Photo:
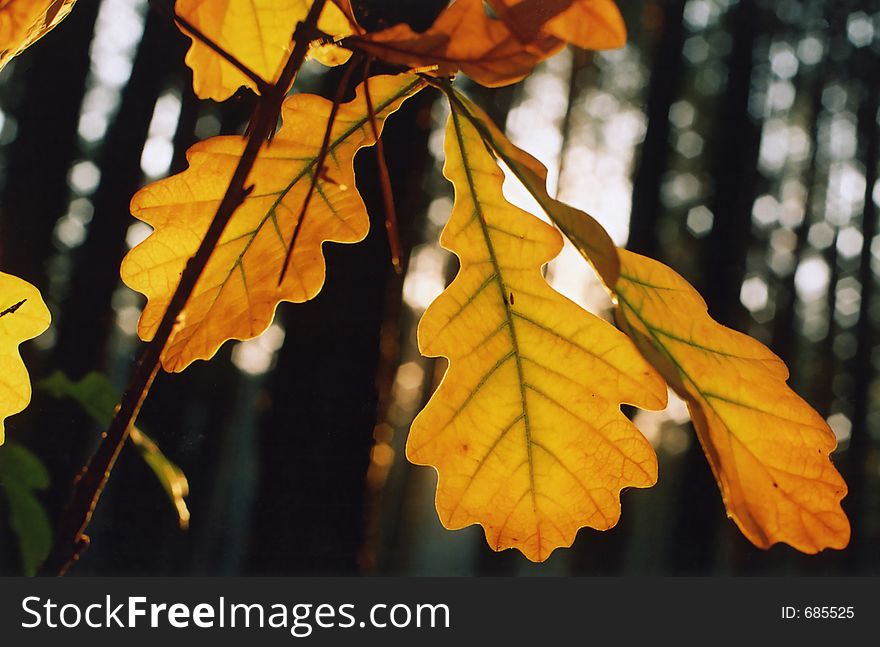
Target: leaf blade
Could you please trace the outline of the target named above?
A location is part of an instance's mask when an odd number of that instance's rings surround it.
[[[19,345],[23,342],[37,337],[48,328],[51,317],[38,289],[25,281],[11,275],[0,272],[0,310],[3,314],[0,318],[0,378],[0,446],[5,440],[5,419],[25,409],[30,402],[31,396],[31,386],[27,370],[19,353]]]
[[[805,553],[815,553],[825,548],[844,548],[849,542],[850,526],[840,504],[848,489],[829,457],[838,443],[824,419],[786,384],[789,374],[783,362],[760,342],[712,321],[702,298],[685,280],[661,263],[621,249],[622,273],[616,289],[619,300],[619,315],[641,348],[647,344],[670,360],[664,372],[671,385],[687,402],[700,441],[718,483],[730,517],[752,543],[764,549],[782,541]]]
[[[349,41],[368,53],[391,63],[415,69],[428,70],[438,77],[451,76],[461,71],[483,86],[492,87],[507,85],[523,79],[542,61],[561,51],[566,43],[589,49],[607,49],[620,47],[626,42],[626,28],[613,0],[490,0],[489,4],[497,16],[489,15],[483,0],[456,0],[443,10],[429,29],[420,33],[401,23],[380,31],[351,37]]]
[[[20,444],[7,444],[0,448],[0,488],[4,491],[9,508],[10,526],[18,538],[23,571],[26,576],[33,576],[40,564],[44,561],[50,550],[52,535],[51,522],[36,493],[48,488],[50,481],[48,470],[39,458]]]
[[[322,247],[325,242],[354,243],[364,239],[369,229],[369,218],[355,184],[353,160],[358,150],[375,142],[361,85],[354,100],[339,106],[324,169],[316,170],[326,122],[331,109],[330,102],[314,95],[298,94],[286,99],[282,112],[283,125],[272,141],[262,147],[248,181],[255,187],[231,219],[194,290],[163,353],[163,367],[177,373],[197,359],[209,359],[227,339],[250,339],[268,328],[279,301],[303,302],[314,297],[323,285],[325,270]],[[151,339],[164,313],[183,267],[197,248],[212,219],[245,143],[242,137],[217,137],[195,144],[188,152],[189,169],[143,188],[132,199],[132,214],[155,229],[151,235],[124,258],[121,271],[124,283],[149,297],[137,329],[143,340]],[[369,81],[378,127],[411,96],[423,88],[425,83],[411,75],[373,77]],[[314,197],[310,201],[282,284],[277,282],[312,176],[318,172]]]
[[[848,544],[850,527],[840,503],[848,488],[829,458],[837,443],[827,423],[785,383],[789,375],[784,363],[760,342],[719,324],[710,317],[704,299],[684,279],[662,263],[613,246],[592,217],[564,205],[562,210],[549,200],[539,162],[509,142],[485,114],[460,95],[452,95],[465,108],[486,142],[510,167],[543,209],[586,259],[593,264],[615,301],[618,322],[644,355],[680,396],[686,400],[701,444],[721,490],[728,514],[751,542],[763,549],[782,541],[804,552],[814,553],[825,548],[843,548]],[[755,431],[767,428],[768,421],[783,428],[774,441]],[[805,474],[787,473],[779,455],[798,465]],[[635,316],[637,305],[647,303],[654,308],[646,319]],[[784,414],[782,419],[762,401],[766,398],[781,404]],[[620,258],[616,269],[607,262],[610,249]],[[751,469],[744,472],[737,467],[737,457],[748,462]],[[719,366],[727,365],[728,373],[719,372]]]
[[[495,9],[501,19],[522,42],[530,42],[542,31],[559,39],[584,49],[599,50],[620,48],[626,43],[627,30],[617,5],[613,0],[489,0],[489,4]]]
[[[552,197],[546,187],[547,169],[540,161],[514,145],[498,128],[487,114],[464,95],[453,89],[446,92],[451,101],[458,105],[462,114],[468,118],[494,152],[497,157],[503,161],[515,176],[528,190],[544,211],[596,270],[607,287],[613,288],[619,276],[620,263],[614,243],[604,228],[593,218],[584,212]]]
[[[447,129],[445,174],[457,189],[455,205],[440,242],[461,258],[461,270],[452,284],[425,312],[418,329],[420,351],[427,356],[446,356],[451,365],[434,395],[413,423],[406,449],[410,461],[434,467],[439,472],[436,506],[443,526],[454,530],[477,522],[484,527],[488,543],[496,550],[515,546],[532,561],[544,561],[556,547],[570,545],[580,527],[607,529],[615,524],[620,512],[619,491],[626,487],[648,487],[656,481],[656,459],[649,443],[620,412],[621,401],[650,409],[665,406],[666,387],[623,334],[553,291],[541,276],[540,267],[561,251],[562,239],[550,226],[505,202],[501,193],[503,175],[471,125],[453,109]]]
[[[72,381],[62,371],[57,371],[39,383],[39,387],[56,398],[71,398],[97,423],[106,427],[113,417],[119,397],[117,390],[105,376],[96,372],[89,373],[77,381]],[[188,479],[182,469],[167,457],[150,437],[137,427],[131,427],[129,438],[168,496],[177,513],[179,526],[184,530],[189,526],[190,514],[186,501],[189,491]]]
[[[486,14],[482,0],[456,0],[443,11],[427,31],[419,34],[405,24],[398,24],[384,30],[350,38],[359,48],[387,62],[413,68],[437,68],[432,72],[438,76],[449,76],[461,71],[479,83],[488,87],[496,87],[516,82],[527,76],[538,63],[561,50],[565,43],[554,37],[542,34],[531,42],[523,43],[515,39],[503,21],[492,19]]]
[[[177,0],[176,12],[269,84],[276,80],[284,61],[292,50],[292,38],[296,25],[306,18],[313,0],[214,0],[210,3],[199,0]],[[193,89],[200,98],[221,101],[228,99],[242,86],[258,91],[253,81],[215,53],[212,49],[181,27],[181,31],[193,40],[184,61],[193,70]],[[334,3],[327,3],[321,13],[317,26],[322,31],[333,36],[344,36],[351,33],[348,19]],[[348,60],[350,53],[332,45],[312,46],[310,54],[326,65],[339,65]]]
[[[76,0],[17,0],[13,2],[6,2],[0,5],[0,71],[13,58],[21,53],[49,32],[69,14]]]

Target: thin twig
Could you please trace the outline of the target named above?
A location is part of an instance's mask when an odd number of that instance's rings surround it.
[[[173,332],[181,312],[189,299],[230,218],[252,189],[245,185],[261,147],[277,124],[283,99],[305,58],[317,20],[326,0],[315,0],[305,20],[297,25],[294,35],[295,45],[278,81],[262,95],[254,120],[254,125],[229,185],[213,219],[195,255],[187,263],[153,339],[142,349],[116,412],[97,450],[75,480],[70,502],[63,512],[50,554],[40,570],[41,575],[64,575],[88,545],[86,529],[120,451],[126,440],[160,366],[161,355]]]
[[[350,82],[352,73],[357,65],[357,59],[352,59],[348,64],[336,91],[328,118],[322,143],[315,165],[314,171],[310,174],[311,180],[301,208],[298,215],[290,243],[287,248],[285,257],[278,280],[278,285],[281,285],[286,275],[295,245],[306,217],[309,205],[317,185],[324,172],[324,168],[329,149],[332,132],[338,110]]]
[[[149,0],[150,4],[156,12],[176,23],[186,31],[189,32],[204,44],[254,82],[261,96],[271,89],[272,84],[268,82],[233,55],[222,47],[198,28],[187,20],[176,13],[173,9],[169,9],[161,4],[159,0]]]
[[[369,118],[376,143],[376,151],[380,182],[385,211],[385,225],[392,264],[397,275],[402,273],[401,258],[401,248],[398,224],[390,176],[384,152],[384,145],[381,139],[375,112],[369,88],[369,72],[372,59],[368,59],[364,71],[364,92]]]

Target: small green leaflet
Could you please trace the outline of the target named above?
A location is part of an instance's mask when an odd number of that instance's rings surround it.
[[[40,459],[22,445],[9,443],[0,448],[0,485],[9,507],[9,520],[12,530],[17,534],[24,575],[33,576],[37,568],[47,556],[51,545],[52,535],[51,523],[36,493],[49,487],[50,480],[49,473]]]
[[[63,372],[57,371],[40,383],[38,386],[56,398],[69,398],[75,400],[92,419],[103,426],[109,425],[114,413],[119,397],[117,390],[104,375],[94,372],[88,374],[78,381],[72,381]],[[183,471],[165,456],[156,443],[136,427],[132,427],[130,438],[142,458],[153,472],[168,495],[176,510],[181,529],[186,529],[189,523],[190,515],[185,499],[189,493],[188,481]]]

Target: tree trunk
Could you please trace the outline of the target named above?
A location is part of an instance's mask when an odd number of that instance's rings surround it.
[[[711,315],[723,324],[742,329],[746,316],[738,298],[743,279],[751,226],[751,207],[754,199],[760,132],[748,111],[756,36],[760,33],[759,12],[755,0],[742,0],[731,11],[733,46],[729,57],[727,86],[716,123],[713,211],[714,217],[713,228],[708,241],[708,250],[702,284],[696,286],[706,298]],[[671,566],[675,573],[705,573],[710,571],[716,558],[718,529],[724,517],[718,488],[699,444],[694,441],[686,452],[679,509],[672,545]]]
[[[874,51],[867,49],[859,54],[863,96],[858,115],[858,128],[866,179],[862,223],[863,243],[857,276],[861,287],[861,302],[856,328],[857,350],[851,363],[850,372],[854,380],[851,436],[842,468],[850,491],[843,504],[852,524],[852,539],[844,560],[845,569],[852,574],[861,572],[862,560],[870,544],[866,535],[865,511],[867,474],[867,459],[871,445],[869,419],[872,406],[872,388],[877,384],[873,362],[875,350],[875,315],[872,310],[876,295],[872,244],[878,233],[878,214],[874,193],[878,177],[878,162],[880,158],[880,134],[878,130],[877,118],[879,106],[877,81],[880,70],[880,59]]]
[[[56,220],[64,214],[68,199],[68,171],[78,149],[77,123],[90,63],[89,47],[99,2],[93,0],[79,3],[74,11],[49,34],[15,63],[24,79],[23,97],[15,112],[17,135],[10,148],[3,195],[0,227],[0,267],[42,288],[46,287],[46,260],[51,258],[54,248],[52,236]]]
[[[638,253],[658,258],[660,254],[656,228],[661,210],[661,189],[663,178],[668,169],[670,128],[669,123],[669,112],[679,93],[684,66],[682,52],[685,36],[683,21],[684,0],[670,0],[662,4],[662,29],[659,40],[651,57],[653,64],[646,106],[647,128],[640,152],[638,164],[633,183],[630,229],[627,248]]]

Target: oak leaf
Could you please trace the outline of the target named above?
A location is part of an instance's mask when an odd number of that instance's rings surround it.
[[[844,548],[849,542],[850,526],[840,504],[848,488],[828,456],[836,447],[836,438],[824,419],[785,383],[789,375],[786,365],[761,342],[713,321],[700,294],[672,269],[649,258],[621,249],[622,274],[615,289],[620,323],[649,358],[660,355],[654,362],[677,392],[687,402],[696,431],[721,491],[729,515],[752,543],[765,549],[781,541],[809,554],[828,548]]]
[[[515,36],[522,42],[532,42],[540,37],[541,32],[585,49],[598,50],[619,48],[625,45],[627,36],[625,24],[618,8],[613,0],[489,0],[489,3]]]
[[[8,62],[46,34],[68,15],[76,0],[11,0],[0,3],[0,70],[4,67]]]
[[[60,371],[56,371],[37,385],[55,398],[69,398],[75,401],[93,420],[106,429],[111,422],[121,396],[107,377],[97,372],[90,372],[76,382]],[[189,526],[190,514],[186,501],[189,494],[189,482],[183,470],[166,456],[155,442],[137,426],[131,426],[129,440],[153,473],[174,507],[180,528],[185,529]]]
[[[52,528],[48,515],[37,494],[50,486],[50,475],[44,463],[34,454],[20,444],[8,443],[0,448],[0,490],[5,496],[9,517],[9,527],[18,537],[18,551],[20,555],[24,574],[31,577],[48,555],[52,540]]]
[[[850,528],[840,504],[848,489],[829,458],[837,443],[825,420],[785,384],[789,373],[783,362],[758,341],[718,324],[709,315],[704,300],[684,279],[660,262],[618,248],[619,265],[609,264],[609,255],[616,250],[597,222],[588,215],[550,198],[546,190],[544,167],[534,158],[511,143],[482,111],[460,94],[448,91],[451,100],[480,133],[486,143],[520,181],[585,258],[593,264],[614,298],[621,327],[633,338],[644,355],[687,402],[699,438],[719,485],[729,515],[753,544],[764,548],[781,541],[810,554],[825,548],[842,548],[848,544]]]
[[[493,550],[516,547],[529,559],[542,562],[557,547],[570,545],[581,526],[605,529],[615,526],[620,514],[619,492],[625,487],[648,487],[656,483],[657,460],[649,443],[619,409],[622,402],[653,409],[665,407],[666,385],[624,334],[554,291],[543,279],[540,268],[562,250],[562,237],[554,228],[503,200],[503,174],[471,124],[453,109],[447,128],[445,175],[455,186],[454,210],[441,236],[441,244],[459,257],[462,269],[446,291],[427,309],[418,327],[419,348],[424,355],[448,357],[450,364],[442,383],[414,422],[407,443],[407,458],[418,464],[432,465],[438,472],[436,505],[442,523],[450,530],[480,523]]]
[[[48,328],[50,321],[50,314],[37,288],[21,279],[5,273],[0,272],[0,445],[4,442],[5,433],[4,420],[9,416],[24,410],[31,400],[31,387],[28,373],[19,353],[19,345],[23,342],[38,336]]]
[[[613,0],[491,0],[490,4],[498,16],[489,16],[482,0],[456,0],[438,16],[434,24],[426,32],[418,33],[405,24],[396,25],[384,30],[351,39],[360,48],[386,61],[412,68],[433,68],[432,72],[438,76],[449,76],[461,71],[482,85],[493,87],[513,83],[527,76],[538,63],[560,51],[566,42],[590,49],[608,49],[622,46],[626,39],[626,30],[619,12]]]
[[[336,6],[343,14],[348,21],[350,33],[360,33],[364,30],[358,23],[350,0],[330,0],[330,2]]]
[[[332,102],[314,95],[296,94],[285,100],[282,109],[283,126],[269,144],[264,144],[247,181],[254,188],[232,217],[196,285],[163,352],[163,366],[169,371],[180,371],[196,359],[209,359],[225,340],[253,338],[267,328],[280,301],[303,302],[315,296],[323,285],[325,270],[322,246],[324,242],[352,243],[362,240],[369,230],[369,218],[354,182],[353,159],[358,149],[375,143],[362,84],[354,100],[341,105],[334,121],[324,168],[316,169]],[[214,216],[246,143],[242,136],[219,136],[197,143],[187,151],[188,168],[181,173],[146,186],[132,197],[132,214],[154,228],[153,234],[126,255],[120,271],[125,284],[149,297],[137,330],[144,341],[152,338],[177,285],[182,270],[197,249]],[[369,88],[378,126],[425,83],[413,75],[371,77]],[[318,175],[316,187],[303,218],[284,280],[278,285],[286,255],[314,174]]]
[[[178,0],[176,7],[177,13],[252,71],[270,83],[276,80],[293,47],[292,37],[297,24],[306,18],[313,0],[189,0]],[[181,27],[182,31],[193,40],[185,59],[186,63],[193,71],[193,89],[199,97],[222,101],[230,97],[243,85],[257,91],[253,81],[205,44]],[[334,3],[326,3],[317,24],[318,29],[331,36],[344,36],[351,33],[350,21]],[[313,57],[326,65],[338,65],[349,59],[351,53],[334,45],[313,45],[310,52]]]
[[[561,50],[565,43],[553,36],[543,35],[527,43],[518,42],[503,21],[488,16],[482,0],[456,0],[440,14],[432,26],[425,32],[419,34],[403,22],[384,30],[349,39],[357,47],[387,62],[413,68],[432,68],[431,73],[440,76],[449,76],[461,71],[482,85],[493,87],[513,83],[527,76],[538,63]]]

